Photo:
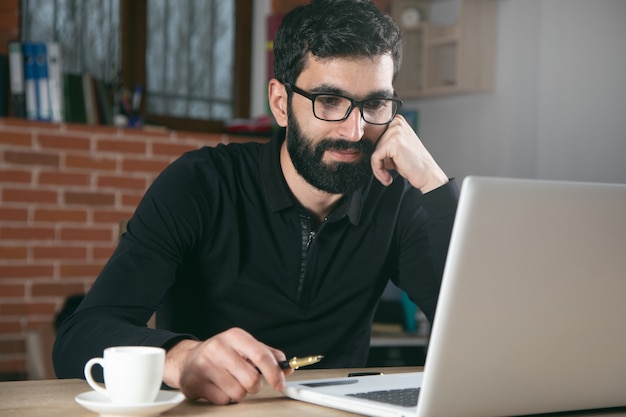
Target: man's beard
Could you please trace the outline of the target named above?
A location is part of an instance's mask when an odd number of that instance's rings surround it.
[[[375,147],[372,141],[363,138],[357,142],[339,139],[324,139],[313,147],[312,142],[302,134],[291,110],[288,117],[287,148],[293,164],[297,172],[307,182],[316,188],[331,194],[348,194],[354,192],[367,182],[372,173],[370,159]],[[346,162],[334,162],[327,164],[322,159],[326,150],[356,150],[361,153],[361,159],[357,162],[352,163]]]

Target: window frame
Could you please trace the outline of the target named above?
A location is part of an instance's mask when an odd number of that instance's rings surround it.
[[[121,62],[122,80],[123,86],[130,89],[136,85],[146,85],[146,77],[145,54],[147,43],[147,0],[120,0]],[[250,112],[252,25],[253,0],[236,0],[235,13],[235,22],[236,26],[235,37],[234,76],[234,97],[233,118],[249,118]],[[145,123],[160,125],[175,130],[211,132],[225,132],[225,121],[211,120],[206,120],[149,114],[145,114],[145,108],[142,102],[140,113]],[[143,54],[135,53],[143,50]]]

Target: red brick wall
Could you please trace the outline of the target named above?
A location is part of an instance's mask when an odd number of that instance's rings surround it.
[[[26,367],[24,332],[37,326],[52,322],[67,295],[86,292],[117,244],[119,220],[131,216],[144,191],[162,169],[183,152],[206,145],[214,145],[221,142],[246,141],[251,139],[212,134],[122,129],[103,127],[33,122],[15,119],[0,119],[0,375],[13,375],[18,378],[24,375]]]

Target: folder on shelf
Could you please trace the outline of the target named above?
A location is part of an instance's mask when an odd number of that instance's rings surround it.
[[[17,118],[26,118],[24,66],[24,61],[22,47],[21,43],[17,42],[9,42],[9,62],[10,84],[12,115]]]
[[[46,44],[41,42],[35,42],[35,67],[37,103],[37,120],[51,121],[49,79],[48,68],[47,49]]]
[[[65,112],[65,121],[71,123],[86,123],[87,120],[85,110],[82,75],[80,74],[65,73],[63,76],[63,88]]]
[[[60,122],[64,121],[64,109],[63,86],[62,58],[60,45],[56,42],[47,43],[47,58],[48,66],[49,88],[50,104],[51,120],[54,122]]]
[[[86,119],[86,123],[91,125],[95,124],[99,124],[99,120],[98,107],[95,88],[94,79],[93,75],[89,73],[83,73],[82,76],[83,88],[84,104]]]
[[[10,94],[9,67],[8,54],[0,54],[0,117],[5,117],[9,115],[9,98]]]
[[[30,120],[37,120],[37,92],[36,69],[35,62],[37,54],[35,44],[30,42],[24,42],[22,45],[24,73],[25,104],[26,110],[26,118]]]
[[[106,86],[104,81],[99,79],[94,78],[98,108],[98,112],[101,125],[113,125],[113,107],[109,92]]]

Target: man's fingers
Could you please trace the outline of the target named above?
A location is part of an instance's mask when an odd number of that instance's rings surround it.
[[[372,172],[379,182],[385,186],[387,186],[391,184],[393,180],[392,176],[389,171],[391,169],[395,169],[395,165],[392,159],[384,152],[386,152],[385,148],[381,145],[372,155],[371,160],[371,164]]]
[[[285,356],[282,352],[266,346],[267,349],[260,352],[261,354],[257,356],[249,358],[249,359],[264,377],[271,387],[281,392],[284,389],[286,372],[279,367],[278,362],[286,359]]]
[[[226,404],[243,400],[247,394],[257,394],[262,388],[263,382],[261,372],[270,385],[274,388],[280,390],[284,389],[285,380],[283,376],[291,371],[282,371],[277,362],[285,359],[285,354],[256,340],[253,336],[241,329],[233,328],[217,335],[201,343],[191,342],[183,344],[176,350],[171,352],[170,358],[171,364],[184,363],[181,367],[179,378],[172,378],[179,381],[178,385],[182,392],[191,400],[204,399],[216,404]],[[176,353],[183,357],[174,357]]]

